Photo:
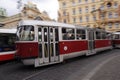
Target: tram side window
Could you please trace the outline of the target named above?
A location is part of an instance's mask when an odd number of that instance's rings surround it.
[[[63,40],[74,40],[75,38],[75,34],[74,29],[68,28],[62,28],[62,34]]]
[[[44,41],[47,42],[48,40],[48,34],[47,36],[48,32],[48,29],[46,28],[44,28]]]
[[[102,32],[96,31],[96,39],[101,39],[101,33]]]
[[[56,27],[55,32],[55,41],[58,41],[59,40],[58,29]]]
[[[51,27],[50,32],[50,41],[53,42],[53,29]]]
[[[102,35],[102,39],[106,39],[107,37],[105,32],[102,32],[101,35]]]
[[[86,34],[85,30],[78,29],[76,30],[77,36],[78,41],[79,40],[82,39],[86,39]]]
[[[42,40],[42,35],[41,28],[38,28],[38,41],[41,42]]]
[[[119,39],[119,35],[117,33],[115,36],[115,39]]]
[[[111,39],[115,36],[110,33],[106,33],[106,39]]]

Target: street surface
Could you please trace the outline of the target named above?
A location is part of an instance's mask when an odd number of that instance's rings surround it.
[[[87,56],[82,56],[75,58],[67,60],[63,63],[47,66],[36,68],[35,68],[32,66],[25,66],[22,64],[15,61],[4,63],[0,64],[0,80],[120,80],[120,49],[113,49],[115,50],[104,51],[106,52],[101,52],[95,55],[86,57]]]

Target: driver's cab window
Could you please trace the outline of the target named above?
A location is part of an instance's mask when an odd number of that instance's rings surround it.
[[[24,41],[33,41],[35,37],[35,35],[34,26],[28,25],[23,25],[25,26],[21,26],[20,29],[19,28],[17,35],[18,33],[18,36],[19,40]]]

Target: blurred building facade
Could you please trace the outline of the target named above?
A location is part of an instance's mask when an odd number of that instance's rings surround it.
[[[0,20],[4,19],[5,17],[6,19],[7,14],[6,13],[6,9],[2,8],[0,8]],[[0,27],[4,26],[2,22],[0,22]]]
[[[12,16],[7,16],[6,14],[6,10],[2,8],[1,7],[0,14],[0,26],[1,24],[0,28],[16,28],[18,24],[19,21],[22,20],[46,20],[51,21],[50,17],[48,16],[47,12],[43,11],[44,12],[40,12],[36,5],[30,2],[27,3],[29,4],[25,4],[23,8],[20,12],[20,13],[17,14]]]
[[[120,0],[58,0],[59,2],[59,10],[58,14],[59,16],[58,21],[61,22],[73,24],[78,25],[90,27],[99,27],[109,31],[120,31]]]

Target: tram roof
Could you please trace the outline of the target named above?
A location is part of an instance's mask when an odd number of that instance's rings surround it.
[[[16,33],[17,29],[0,29],[0,33]]]
[[[50,26],[54,26],[58,27],[60,25],[62,27],[68,27],[75,28],[75,25],[67,24],[58,22],[50,21],[45,21],[31,20],[24,20],[20,21],[19,25],[22,25],[20,24],[25,25],[37,25]]]

